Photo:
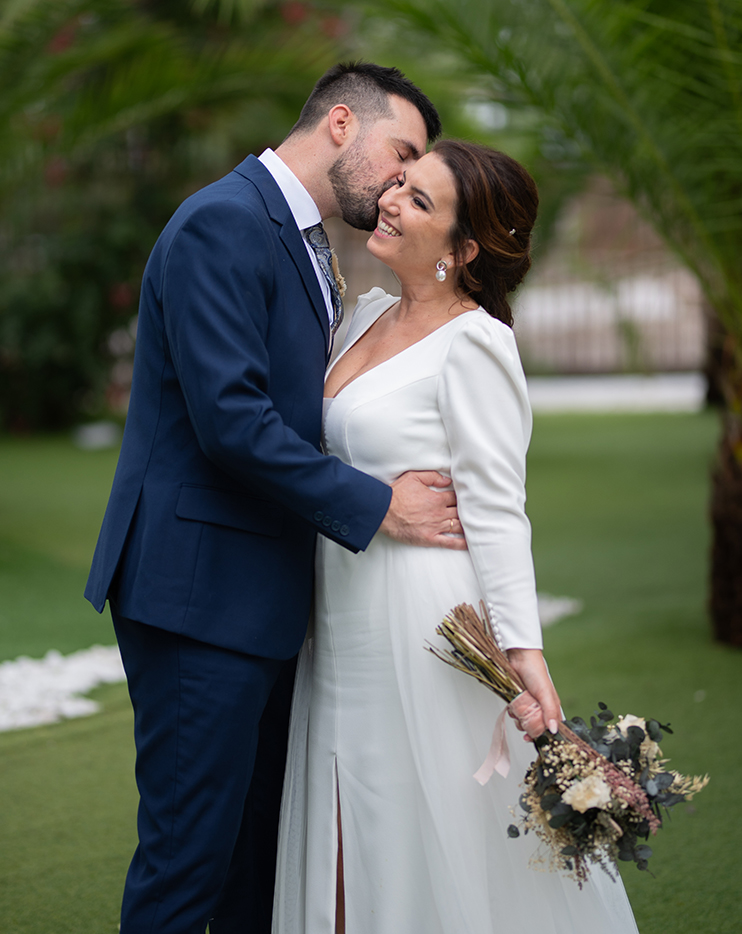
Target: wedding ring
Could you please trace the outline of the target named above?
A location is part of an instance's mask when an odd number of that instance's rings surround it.
[[[452,533],[453,533],[453,519],[450,519],[450,528],[449,532]]]

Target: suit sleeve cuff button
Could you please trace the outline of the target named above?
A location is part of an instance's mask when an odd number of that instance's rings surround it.
[[[349,535],[350,528],[346,525],[344,525],[339,529],[340,535],[345,536]]]
[[[323,518],[324,516],[323,512],[319,510],[315,512],[313,517],[316,522],[320,522]]]

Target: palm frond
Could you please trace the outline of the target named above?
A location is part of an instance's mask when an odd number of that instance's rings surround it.
[[[473,77],[487,76],[492,99],[507,100],[511,109],[520,105],[538,108],[595,166],[608,175],[630,197],[701,280],[710,299],[730,329],[742,337],[742,267],[738,260],[742,239],[742,215],[728,208],[742,196],[742,52],[742,8],[736,0],[563,0],[460,0],[454,9],[445,0],[379,0],[375,8],[429,38],[431,47],[453,49]]]

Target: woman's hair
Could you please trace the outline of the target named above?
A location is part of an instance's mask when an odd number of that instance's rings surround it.
[[[454,140],[442,140],[431,148],[444,162],[453,174],[457,190],[456,218],[451,233],[453,254],[461,264],[456,267],[456,288],[473,299],[492,316],[511,326],[514,318],[506,295],[520,284],[531,265],[531,233],[537,216],[538,194],[536,184],[528,172],[516,161],[503,153],[481,145]],[[469,264],[464,264],[467,240],[473,240],[479,245],[479,253]]]

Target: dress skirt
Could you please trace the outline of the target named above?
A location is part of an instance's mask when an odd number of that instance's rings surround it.
[[[445,665],[424,648],[430,642],[446,647],[434,628],[454,605],[478,599],[478,585],[468,553],[405,546],[379,534],[365,553],[354,556],[328,540],[320,544],[317,605],[314,633],[302,651],[296,692],[282,822],[274,927],[275,934],[333,934],[335,917],[338,807],[341,816],[347,934],[534,934],[630,934],[637,931],[623,885],[596,869],[582,890],[570,879],[528,866],[538,847],[533,835],[512,840],[506,835],[522,790],[518,787],[535,752],[506,717],[512,764],[507,780],[496,773],[483,788],[472,777],[488,753],[494,723],[504,703],[471,678]]]

